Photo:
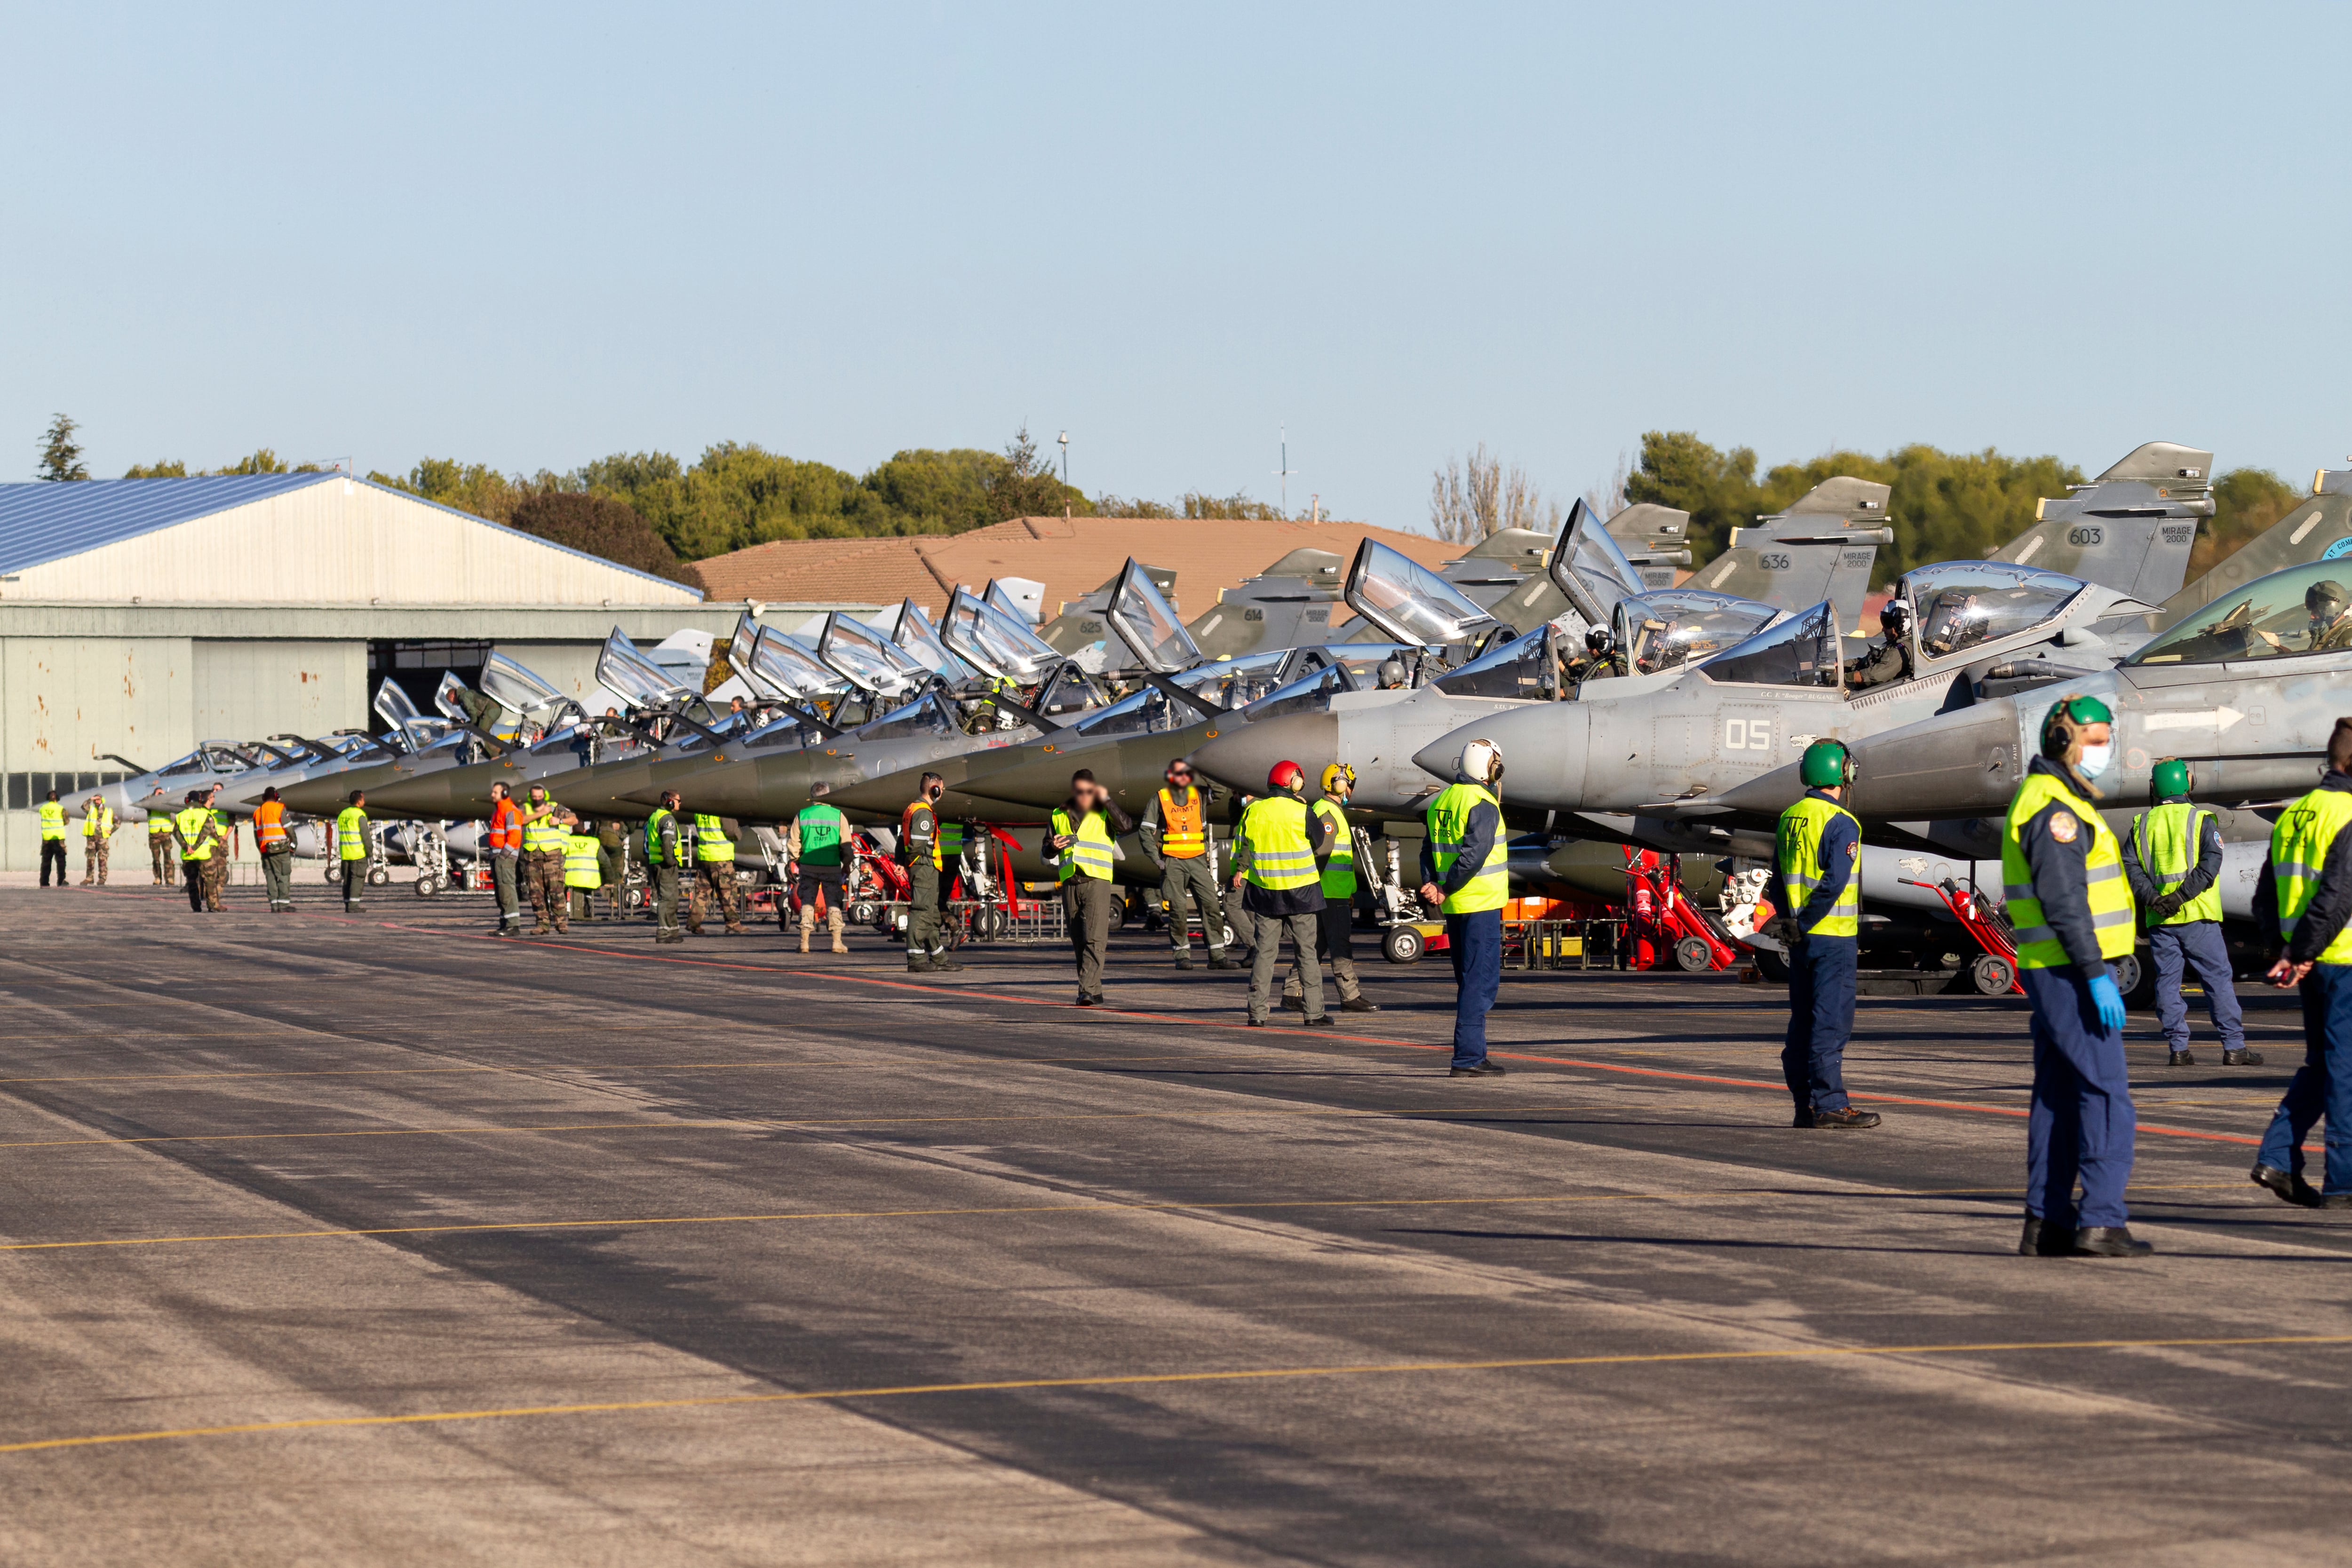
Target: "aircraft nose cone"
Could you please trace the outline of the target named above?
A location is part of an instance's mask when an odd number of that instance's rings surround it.
[[[1413,754],[1415,764],[1439,781],[1452,782],[1462,748],[1473,740],[1486,740],[1497,747],[1506,769],[1500,791],[1507,801],[1564,810],[1584,809],[1591,711],[1577,702],[1539,702],[1511,711],[1490,714],[1445,734]]]
[[[440,818],[451,816],[452,780],[446,775],[455,770],[445,771],[399,779],[368,790],[367,807],[373,815]]]
[[[1253,795],[1265,794],[1270,771],[1281,761],[1295,762],[1313,782],[1338,754],[1339,721],[1328,711],[1308,711],[1280,715],[1263,720],[1221,721],[1214,739],[1206,739],[1188,756],[1195,769],[1230,788]]]
[[[346,802],[347,794],[353,785],[347,780],[331,776],[285,786],[281,790],[281,801],[291,811],[312,816],[333,816]]]

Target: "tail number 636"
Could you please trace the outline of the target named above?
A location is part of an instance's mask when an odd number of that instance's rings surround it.
[[[1731,718],[1726,721],[1724,749],[1729,751],[1769,751],[1772,745],[1771,721]]]

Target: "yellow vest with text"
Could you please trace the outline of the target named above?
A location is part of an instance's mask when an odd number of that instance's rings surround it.
[[[1314,803],[1314,813],[1331,823],[1334,834],[1332,847],[1321,876],[1322,889],[1328,900],[1351,900],[1357,889],[1357,879],[1353,836],[1343,809],[1338,803],[1323,797]]]
[[[345,862],[370,858],[368,837],[368,816],[363,807],[348,805],[338,816],[336,821],[336,838],[339,859]]]
[[[1249,846],[1248,882],[1268,891],[1286,891],[1318,882],[1318,875],[1308,827],[1308,808],[1304,802],[1284,794],[1254,800],[1244,812],[1239,831]]]
[[[599,861],[599,842],[592,834],[572,834],[565,842],[564,880],[567,887],[593,890],[601,889],[602,881]]]
[[[523,847],[528,852],[562,853],[565,849],[570,837],[569,830],[555,818],[560,808],[551,797],[545,804],[544,814],[525,824]]]
[[[1100,811],[1088,811],[1074,826],[1066,808],[1057,806],[1052,814],[1051,831],[1054,836],[1071,835],[1075,842],[1061,852],[1057,868],[1057,881],[1066,882],[1081,876],[1109,881],[1113,877],[1116,848],[1105,817]]]
[[[1808,795],[1786,809],[1780,818],[1776,835],[1782,874],[1785,911],[1793,920],[1809,902],[1829,869],[1821,858],[1821,844],[1828,823],[1841,816],[1859,823],[1839,805]],[[1856,939],[1859,927],[1859,866],[1849,862],[1845,884],[1831,910],[1801,934]]]
[[[2119,840],[2096,812],[2054,773],[2029,773],[2013,797],[2003,827],[2002,852],[2005,910],[2012,927],[2020,968],[2062,967],[2073,963],[2054,931],[2046,923],[2042,904],[2034,896],[2031,870],[2024,858],[2020,835],[2026,823],[2053,802],[2064,806],[2094,837],[2085,860],[2089,912],[2102,957],[2112,961],[2130,953],[2135,946],[2137,916],[2121,862]]]
[[[41,828],[41,838],[46,841],[62,841],[66,836],[66,821],[65,809],[60,802],[43,802],[39,807],[39,818]]]
[[[1484,865],[1459,890],[1445,897],[1440,911],[1447,915],[1499,910],[1507,900],[1507,853],[1499,821],[1499,800],[1484,786],[1456,782],[1439,794],[1426,809],[1426,828],[1439,883],[1444,883],[1460,855],[1473,808],[1482,803],[1495,806],[1498,816],[1496,831]]]
[[[2135,847],[2141,865],[2161,893],[2172,892],[2197,866],[2204,823],[2212,814],[2187,801],[2158,805],[2140,816],[2134,824]],[[2223,916],[2218,882],[2184,904],[2170,916],[2160,920],[2148,913],[2148,925],[2177,925],[2198,921],[2220,921]]]
[[[2352,822],[2352,792],[2315,788],[2281,816],[2273,828],[2271,851],[2282,937],[2291,939],[2301,918],[2315,895],[2318,880],[2335,837]],[[2326,964],[2352,964],[2352,922],[2347,922],[2315,961]]]
[[[173,821],[186,848],[183,858],[205,861],[211,858],[213,846],[207,841],[197,847],[205,835],[210,823],[210,813],[204,807],[189,806],[174,815]]]

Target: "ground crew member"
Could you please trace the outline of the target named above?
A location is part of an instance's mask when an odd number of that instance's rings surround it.
[[[550,797],[545,784],[534,783],[529,786],[526,805],[518,813],[524,831],[520,870],[538,919],[527,935],[567,932],[570,905],[563,878],[571,814]]]
[[[2271,939],[2270,981],[2278,987],[2300,987],[2306,1053],[2266,1130],[2250,1176],[2288,1203],[2309,1206],[2352,1206],[2352,834],[2343,830],[2352,820],[2352,719],[2338,719],[2328,743],[2327,769],[2318,785],[2281,816],[2273,828],[2271,855],[2254,895],[2254,911]],[[2305,1137],[2323,1114],[2327,1121],[2324,1187],[2313,1190],[2303,1175]]]
[[[1781,1058],[1785,1081],[1794,1100],[1795,1128],[1865,1128],[1879,1125],[1879,1114],[1853,1108],[1843,1082],[1843,1053],[1851,1037],[1855,1002],[1859,921],[1859,823],[1842,804],[1853,777],[1853,761],[1841,742],[1826,739],[1811,743],[1800,763],[1806,793],[1779,817],[1772,878],[1788,912],[1790,1016]]]
[[[218,804],[221,787],[216,784],[208,787],[203,802],[211,811],[217,836],[217,852],[206,860],[204,867],[205,908],[212,912],[221,912],[236,849],[236,822],[231,814]]]
[[[1115,888],[1116,837],[1131,830],[1133,825],[1087,768],[1073,773],[1069,798],[1052,812],[1045,845],[1047,860],[1056,867],[1066,925],[1075,953],[1079,1006],[1096,1006],[1103,1002],[1102,980]]]
[[[575,823],[567,837],[564,858],[564,874],[567,901],[572,918],[584,921],[593,919],[593,894],[604,885],[599,863],[601,844],[587,824]]]
[[[1249,1026],[1266,1026],[1282,933],[1288,931],[1302,976],[1304,1023],[1307,1027],[1334,1027],[1326,1012],[1321,969],[1317,954],[1318,918],[1325,903],[1320,871],[1332,846],[1332,822],[1310,811],[1303,796],[1307,776],[1296,762],[1283,761],[1269,771],[1269,795],[1253,802],[1244,814],[1237,837],[1248,846],[1244,910],[1254,923],[1254,951],[1247,1003]]]
[[[110,848],[110,838],[116,825],[115,814],[101,794],[94,794],[86,804],[83,828],[85,849],[83,887],[106,885]]]
[[[610,817],[596,820],[594,831],[598,843],[598,868],[603,889],[608,896],[608,918],[616,921],[622,918],[624,896],[628,877],[627,829],[621,820]]]
[[[1166,914],[1171,952],[1177,969],[1192,969],[1188,903],[1204,929],[1211,969],[1239,967],[1226,956],[1226,921],[1210,864],[1206,794],[1196,787],[1191,764],[1180,759],[1170,763],[1164,774],[1165,784],[1148,802],[1138,830],[1142,844],[1162,868],[1160,893]]]
[[[908,968],[910,973],[960,971],[964,967],[948,955],[941,894],[947,867],[946,826],[937,822],[935,805],[944,793],[943,775],[927,771],[919,780],[920,795],[903,811],[897,857],[908,870],[910,887],[907,942]]]
[[[2221,931],[2222,913],[2217,881],[2225,860],[2217,816],[2190,803],[2191,769],[2186,761],[2168,759],[2157,763],[2151,778],[2156,805],[2137,817],[2121,847],[2126,878],[2147,930],[2158,1015],[2169,1048],[2168,1066],[2194,1066],[2187,1005],[2181,992],[2184,966],[2193,970],[2205,993],[2211,1018],[2223,1041],[2223,1066],[2261,1066],[2263,1057],[2246,1048],[2241,1006],[2235,995],[2233,968]]]
[[[40,887],[49,887],[51,868],[54,863],[58,888],[68,886],[66,853],[66,814],[55,790],[50,790],[38,809],[41,842]]]
[[[811,786],[812,800],[797,813],[786,834],[787,872],[793,879],[799,904],[799,952],[808,952],[815,921],[817,898],[823,894],[832,952],[848,952],[844,937],[847,878],[852,859],[848,825],[841,813],[823,797],[830,793],[830,784],[820,781]]]
[[[1434,797],[1426,809],[1426,837],[1422,854],[1421,902],[1444,913],[1457,992],[1451,1070],[1452,1076],[1501,1076],[1506,1069],[1488,1059],[1485,1023],[1499,992],[1501,956],[1501,910],[1507,898],[1507,847],[1503,838],[1497,788],[1504,766],[1497,749],[1483,738],[1466,743],[1456,760],[1454,781]]]
[[[294,842],[278,786],[268,786],[253,817],[254,831],[271,912],[290,912]]]
[[[153,886],[173,886],[177,880],[177,856],[173,853],[173,821],[171,814],[152,808],[146,816]]]
[[[2010,804],[2001,841],[2007,915],[2015,931],[2019,978],[2032,1007],[2033,1079],[2029,1116],[2025,1217],[2019,1250],[2023,1255],[2140,1256],[2154,1249],[2128,1232],[2125,1191],[2133,1163],[2136,1122],[2121,1037],[2126,1012],[2107,964],[2132,952],[2137,921],[2116,838],[2091,803],[2097,794],[2091,781],[2108,769],[2113,751],[2110,710],[2096,699],[2083,695],[2053,703],[2043,721],[2041,747]]]
[[[1320,878],[1325,904],[1318,913],[1317,955],[1329,966],[1340,994],[1340,1010],[1357,1012],[1380,1010],[1362,994],[1360,977],[1352,960],[1352,928],[1357,881],[1354,835],[1344,812],[1356,780],[1351,767],[1341,763],[1328,764],[1319,782],[1321,793],[1311,807],[1317,816],[1328,821],[1333,836]],[[1286,984],[1285,1007],[1303,1011],[1300,969],[1296,960]]]
[[[201,805],[201,794],[191,791],[185,795],[183,809],[173,816],[173,834],[181,863],[181,878],[186,888],[192,912],[207,912],[205,898],[204,861],[211,856],[216,846],[216,826],[210,812]]]
[[[677,812],[682,798],[677,791],[666,791],[646,824],[645,855],[652,878],[657,929],[656,942],[662,943],[682,942],[687,939],[679,922],[681,847]]]
[[[1234,830],[1229,841],[1232,858],[1223,894],[1223,914],[1229,936],[1228,960],[1233,967],[1246,968],[1252,959],[1256,922],[1246,908],[1246,878],[1249,848],[1237,829],[1255,796],[1239,792],[1231,800],[1231,825]]]
[[[525,835],[520,810],[511,799],[509,787],[501,781],[490,784],[492,805],[486,841],[499,916],[495,935],[508,936],[520,934],[519,867]]]
[[[694,869],[686,925],[689,933],[700,935],[706,909],[715,907],[727,935],[744,935],[741,896],[736,871],[738,824],[717,816],[698,813],[692,817]]]
[[[340,865],[344,909],[348,914],[363,911],[364,890],[371,859],[370,818],[364,807],[364,792],[352,791],[347,805],[338,815],[335,825],[336,851]]]

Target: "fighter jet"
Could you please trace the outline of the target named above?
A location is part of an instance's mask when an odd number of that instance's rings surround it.
[[[1081,599],[1065,604],[1058,615],[1037,628],[1041,640],[1075,659],[1092,673],[1101,674],[1119,662],[1124,650],[1104,619],[1128,567],[1123,566],[1120,572]],[[1146,566],[1139,568],[1150,575],[1160,595],[1172,604],[1175,572],[1164,568]]]
[[[2293,508],[2262,535],[2247,543],[2167,600],[2149,629],[2158,633],[2236,588],[2269,574],[2311,561],[2337,559],[2352,552],[2352,470],[2333,471],[2322,468],[2315,476],[2311,499]]]
[[[2160,605],[2182,587],[2200,521],[2215,513],[2210,489],[2212,453],[2165,442],[2145,444],[2090,481],[2073,487],[2069,497],[2043,499],[2036,509],[2037,524],[1993,553],[1995,560],[2054,571],[2113,589],[2150,605]]]

